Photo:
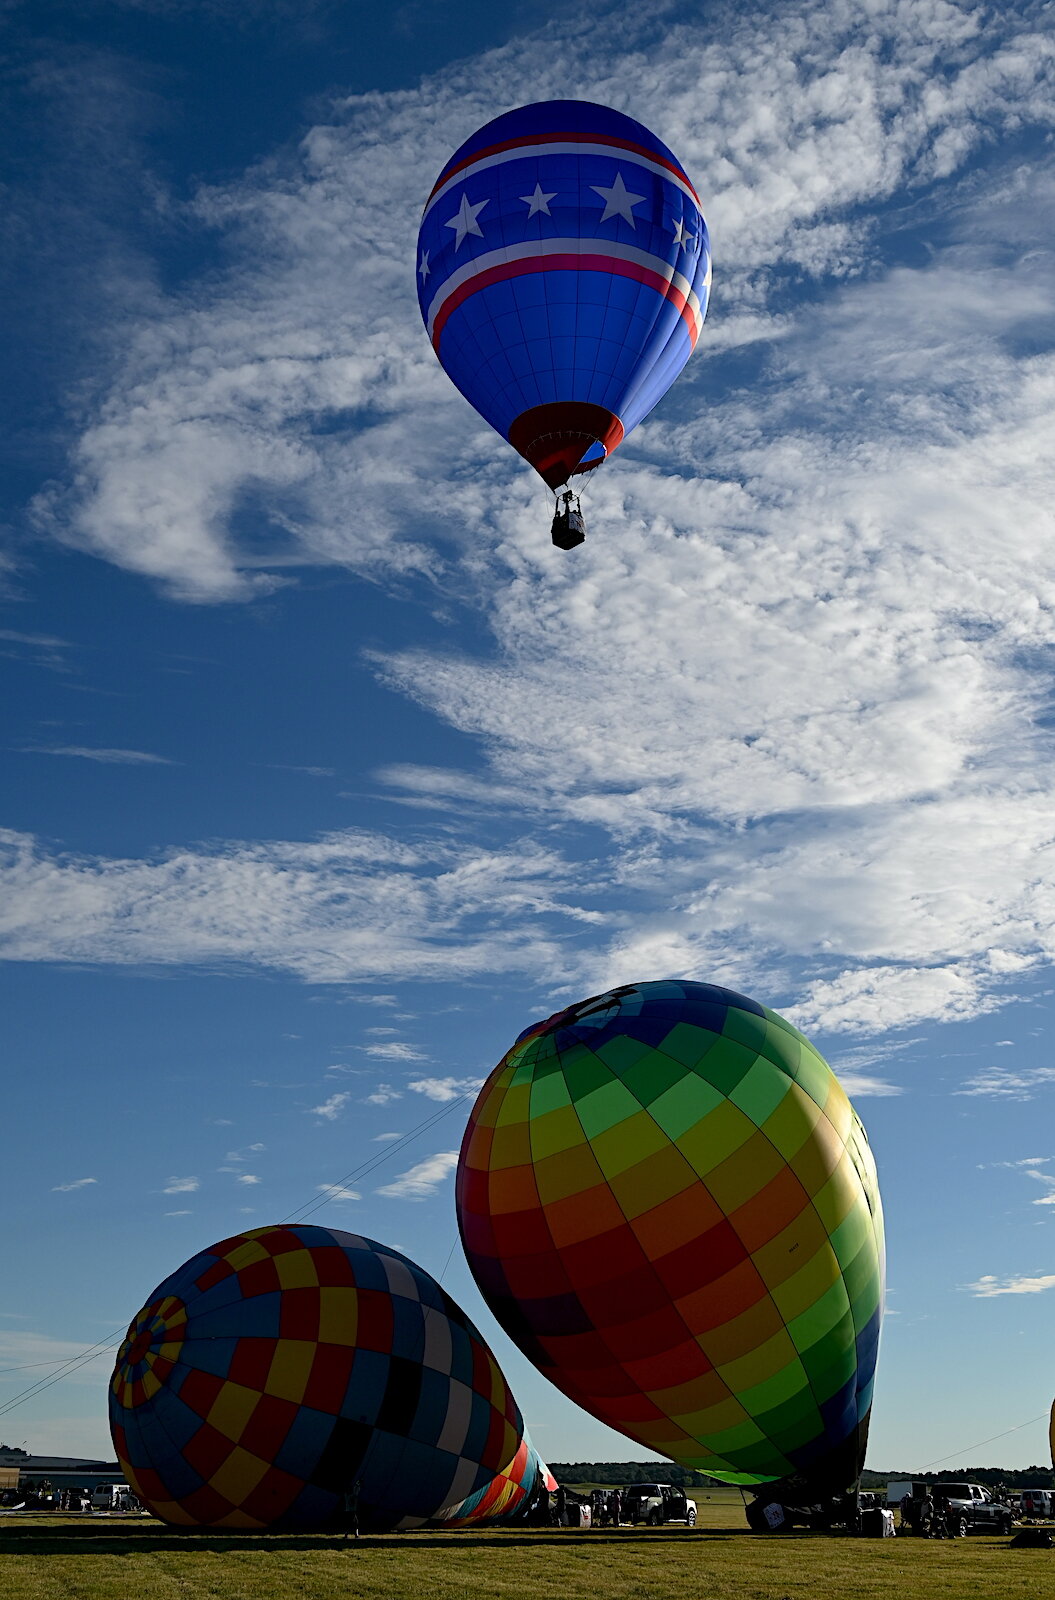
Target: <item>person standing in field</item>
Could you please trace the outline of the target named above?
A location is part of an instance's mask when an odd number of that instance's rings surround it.
[[[343,1512],[344,1542],[347,1542],[350,1532],[357,1541],[360,1535],[359,1522],[359,1497],[361,1490],[361,1481],[357,1478],[352,1484],[350,1488],[346,1488],[343,1496],[342,1507]]]

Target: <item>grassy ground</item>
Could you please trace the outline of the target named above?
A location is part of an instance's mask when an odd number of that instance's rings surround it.
[[[17,1600],[307,1600],[515,1600],[723,1600],[1010,1600],[1035,1600],[1055,1593],[1055,1551],[1009,1551],[1007,1539],[981,1536],[959,1541],[869,1540],[803,1534],[760,1536],[748,1534],[728,1503],[708,1504],[701,1490],[701,1527],[692,1533],[685,1528],[433,1533],[365,1537],[347,1544],[328,1536],[181,1535],[146,1519],[0,1518],[0,1592]]]

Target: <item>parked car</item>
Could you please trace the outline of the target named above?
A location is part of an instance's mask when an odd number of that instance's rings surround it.
[[[1011,1534],[1015,1514],[1005,1502],[994,1500],[988,1491],[979,1485],[961,1482],[935,1483],[932,1488],[932,1496],[936,1505],[943,1501],[946,1505],[946,1527],[951,1534],[961,1537],[973,1531],[984,1531]]]
[[[683,1489],[668,1484],[652,1483],[631,1484],[623,1495],[623,1515],[625,1520],[636,1523],[643,1522],[654,1526],[672,1522],[683,1522],[690,1527],[695,1525],[698,1513],[695,1501],[687,1497]]]

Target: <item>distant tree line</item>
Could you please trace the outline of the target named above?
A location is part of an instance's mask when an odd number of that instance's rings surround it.
[[[869,1488],[884,1486],[890,1481],[910,1480],[929,1483],[946,1482],[973,1482],[992,1489],[999,1486],[1011,1489],[1036,1488],[1055,1489],[1055,1470],[1051,1467],[1033,1465],[1024,1469],[981,1467],[960,1467],[934,1472],[893,1471],[881,1472],[866,1469],[862,1476],[862,1487]]]
[[[548,1465],[558,1481],[568,1484],[598,1484],[625,1485],[636,1482],[665,1482],[685,1488],[728,1487],[719,1480],[702,1473],[684,1468],[668,1461],[645,1462],[553,1462]],[[933,1483],[942,1482],[972,1482],[991,1488],[1002,1487],[1014,1490],[1032,1487],[1055,1489],[1055,1471],[1051,1467],[1031,1466],[1024,1469],[976,1467],[929,1472],[864,1470],[860,1485],[866,1489],[884,1488],[888,1482],[904,1480]]]
[[[569,1484],[586,1483],[620,1485],[644,1482],[665,1482],[685,1488],[723,1487],[718,1480],[705,1474],[684,1468],[668,1461],[646,1462],[599,1462],[549,1463],[550,1469],[559,1481]]]

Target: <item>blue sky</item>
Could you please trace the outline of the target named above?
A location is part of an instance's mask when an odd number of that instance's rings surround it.
[[[493,1342],[544,1455],[556,1460],[640,1455],[552,1392],[495,1329],[455,1248],[451,1167],[472,1090],[528,1021],[614,982],[676,974],[730,984],[776,1007],[811,1034],[853,1094],[877,1153],[888,1216],[890,1297],[873,1419],[871,1466],[1044,1461],[1042,1422],[968,1450],[1048,1409],[1055,1300],[1055,1070],[1049,1046],[1055,916],[1051,662],[1055,642],[1053,156],[1055,49],[1045,6],[886,0],[746,5],[458,6],[152,0],[56,5],[9,5],[3,289],[12,335],[4,365],[0,647],[4,671],[0,937],[7,1074],[0,1400],[127,1322],[154,1284],[201,1245],[320,1201],[320,1219],[397,1245],[439,1275]],[[677,152],[702,196],[714,247],[714,296],[700,345],[673,392],[587,487],[588,544],[568,556],[549,547],[547,492],[450,386],[433,358],[414,303],[414,244],[421,205],[441,164],[478,124],[518,103],[574,93],[638,116]],[[0,1419],[1,1437],[39,1449],[105,1451],[105,1358]]]

